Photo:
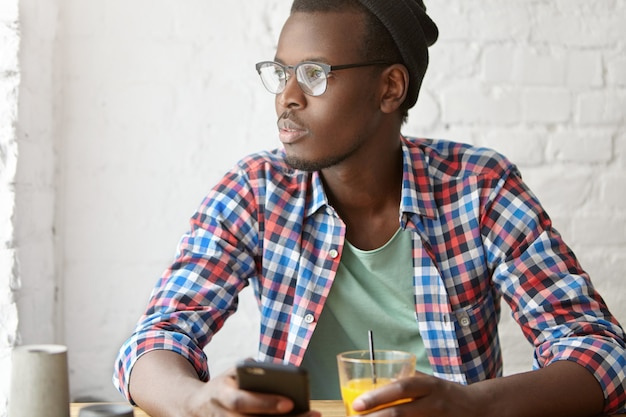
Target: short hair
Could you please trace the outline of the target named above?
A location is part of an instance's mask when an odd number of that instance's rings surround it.
[[[379,60],[391,63],[400,63],[406,66],[399,49],[388,30],[378,18],[358,0],[294,0],[291,10],[292,13],[297,12],[313,13],[316,12],[337,12],[354,11],[362,14],[364,18],[364,26],[365,34],[360,52],[364,60]],[[400,108],[403,121],[407,118],[409,106],[406,100]]]

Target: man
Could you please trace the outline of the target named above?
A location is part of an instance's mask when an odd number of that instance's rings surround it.
[[[314,398],[338,396],[337,388],[325,389],[336,376],[333,365],[337,351],[367,347],[362,333],[370,327],[378,337],[378,346],[413,351],[418,357],[418,374],[363,395],[352,406],[362,412],[400,398],[413,398],[411,402],[378,411],[376,415],[447,416],[588,416],[624,410],[624,333],[510,161],[493,152],[450,142],[403,138],[400,131],[408,109],[415,104],[428,59],[428,46],[436,42],[437,30],[420,0],[296,0],[282,31],[274,61],[256,64],[265,87],[276,96],[277,126],[284,149],[247,156],[216,185],[192,218],[190,231],[181,239],[176,259],[157,284],[147,310],[133,334],[120,350],[115,381],[121,391],[153,416],[279,414],[291,410],[289,399],[238,390],[232,371],[210,378],[202,349],[237,307],[237,295],[248,283],[254,287],[261,311],[259,359],[303,365],[310,371]],[[501,359],[496,330],[501,296],[510,306],[526,337],[535,345],[535,371],[501,378]]]

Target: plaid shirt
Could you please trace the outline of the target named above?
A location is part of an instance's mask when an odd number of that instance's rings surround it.
[[[497,330],[501,297],[508,303],[526,338],[534,345],[534,367],[541,367],[558,360],[574,360],[593,373],[605,392],[605,413],[625,409],[625,334],[593,287],[590,280],[551,223],[537,199],[524,184],[515,166],[493,151],[451,142],[403,138],[403,180],[399,224],[413,233],[415,315],[435,376],[466,384],[501,375],[502,362]],[[190,231],[180,240],[176,259],[156,285],[146,312],[118,354],[114,383],[130,400],[127,385],[132,366],[139,356],[154,349],[168,349],[184,355],[195,367],[201,379],[208,380],[209,373],[203,348],[237,308],[239,291],[252,283],[261,311],[259,359],[300,364],[330,290],[342,253],[346,227],[327,199],[319,173],[296,172],[284,164],[282,151],[259,153],[244,159],[213,188],[192,218]]]

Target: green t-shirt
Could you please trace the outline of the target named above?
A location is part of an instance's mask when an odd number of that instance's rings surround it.
[[[375,348],[410,351],[417,355],[417,370],[428,374],[432,372],[418,327],[415,313],[411,232],[400,230],[383,247],[370,251],[362,251],[346,242],[335,280],[303,360],[303,367],[309,371],[312,399],[341,399],[336,360],[337,353],[350,350],[368,349],[368,330],[373,330]]]

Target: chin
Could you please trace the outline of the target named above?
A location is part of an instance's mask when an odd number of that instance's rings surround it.
[[[318,171],[326,167],[326,166],[315,161],[300,158],[291,156],[286,156],[285,161],[287,165],[294,169],[309,172],[313,172]]]
[[[338,165],[349,157],[353,152],[347,152],[349,153],[318,159],[306,159],[296,156],[287,154],[285,157],[285,161],[291,168],[304,171],[311,172],[318,171]]]

